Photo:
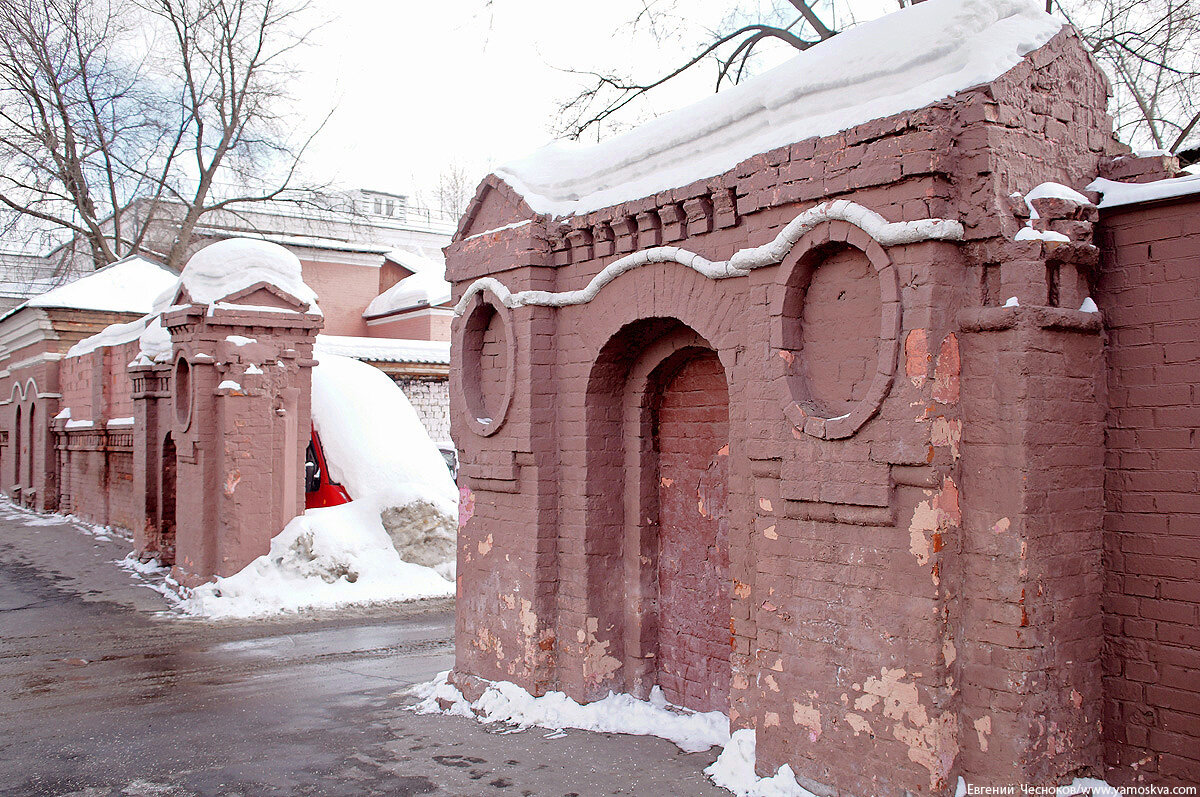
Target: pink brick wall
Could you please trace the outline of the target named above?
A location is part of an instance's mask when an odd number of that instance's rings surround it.
[[[371,334],[361,316],[366,307],[380,292],[380,271],[377,267],[325,262],[302,261],[302,272],[304,280],[318,295],[318,302],[325,316],[324,334],[355,336],[366,336]]]
[[[1104,554],[1107,573],[1105,596],[1105,740],[1111,764],[1134,765],[1153,782],[1195,785],[1200,779],[1200,427],[1200,198],[1192,197],[1164,203],[1116,209],[1104,214],[1104,261],[1098,301],[1108,325],[1108,438]]]

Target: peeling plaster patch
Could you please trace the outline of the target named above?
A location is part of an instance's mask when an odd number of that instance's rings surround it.
[[[608,653],[610,645],[609,641],[600,642],[596,636],[598,629],[598,618],[587,617],[586,634],[582,629],[579,633],[579,637],[582,648],[582,662],[584,679],[598,683],[608,678],[623,665],[620,661]]]
[[[769,513],[773,511],[773,507],[772,502],[768,499],[764,498],[760,498],[758,503],[761,509],[765,512]]]
[[[780,727],[780,718],[777,712],[765,712],[763,726],[765,728],[776,727]]]
[[[932,397],[940,403],[949,405],[958,403],[960,394],[960,379],[961,365],[959,349],[957,339],[954,333],[950,333],[942,342],[935,371]]]
[[[242,475],[239,469],[234,469],[227,474],[224,486],[224,495],[229,496],[234,495],[237,487],[240,482]]]
[[[809,742],[816,742],[822,732],[820,711],[811,704],[803,705],[793,700],[793,722],[798,726],[803,727],[809,730]]]
[[[480,555],[487,555],[491,550],[493,546],[493,535],[489,533],[485,539],[477,543],[477,548]]]
[[[988,750],[988,741],[987,737],[992,731],[992,719],[989,715],[976,720],[973,724],[978,736],[978,741],[981,751],[986,753]]]
[[[768,674],[763,678],[768,687],[772,692],[779,692],[780,689],[776,680],[772,675]]]
[[[1011,526],[1011,522],[1009,518],[1003,517],[993,525],[992,530],[993,532],[998,534],[1007,532]]]
[[[909,527],[910,537],[910,551],[917,559],[919,565],[924,566],[928,563],[932,554],[940,550],[943,546],[942,534],[952,528],[958,527],[961,523],[961,510],[959,504],[957,486],[949,476],[943,480],[943,488],[929,500],[919,502],[916,507]],[[932,576],[935,584],[939,583],[936,570]]]
[[[793,352],[785,349],[778,352],[778,356],[790,365],[794,365],[795,356]]]
[[[944,659],[947,667],[951,666],[956,659],[957,655],[956,648],[952,639],[948,639],[944,642],[942,650]]]
[[[778,534],[775,529],[776,529],[776,525],[771,525],[763,530],[763,534],[767,539],[776,540],[778,539]]]
[[[930,719],[927,709],[920,703],[918,685],[904,680],[908,673],[903,669],[891,669],[884,667],[880,676],[867,678],[863,684],[864,695],[856,700],[856,709],[864,710],[863,700],[869,696],[877,696],[882,702],[882,713],[885,718],[893,720],[892,731],[894,737],[908,746],[908,758],[929,770],[931,788],[938,791],[944,787],[959,750],[957,742],[957,722],[952,712],[945,712]]]
[[[949,446],[954,459],[958,458],[962,432],[962,421],[958,419],[950,419],[940,416],[933,419],[931,427],[931,445],[942,447]]]
[[[497,661],[502,661],[504,657],[503,652],[503,647],[500,639],[494,636],[488,628],[480,628],[477,632],[472,644],[480,650],[484,652],[494,652]]]
[[[718,450],[717,456],[728,456],[729,452],[729,446],[727,443]]]
[[[957,725],[954,715],[950,712],[944,712],[933,720],[927,727],[919,728],[894,727],[893,731],[896,738],[909,746],[908,756],[910,760],[926,768],[930,773],[930,787],[934,790],[944,789],[959,750],[957,742]]]
[[[751,588],[748,584],[735,580],[734,585],[734,593],[737,598],[742,599],[748,598],[751,593]]]
[[[461,487],[459,499],[459,527],[463,528],[473,516],[475,507],[475,496],[472,490],[466,487]]]
[[[1082,695],[1076,690],[1072,689],[1070,696],[1071,701],[1077,710],[1081,709],[1082,705],[1083,699]]]
[[[876,694],[864,694],[855,699],[854,708],[859,711],[870,711],[878,704],[881,698]]]
[[[504,607],[508,609],[514,609],[516,605],[514,596],[510,594],[506,595],[501,595],[500,600]]]
[[[732,675],[732,688],[736,690],[743,691],[749,689],[750,684],[746,674],[739,672]]]
[[[777,672],[783,672],[783,668],[782,659],[777,658],[776,662],[769,668]]]
[[[532,602],[526,599],[520,599],[521,607],[519,617],[523,633],[527,639],[531,640],[535,636],[536,630],[537,616],[532,611]]]
[[[919,328],[911,331],[906,337],[904,346],[906,361],[905,367],[906,375],[914,387],[919,388],[927,378],[928,364],[931,358],[928,349],[927,333],[925,329]]]
[[[848,713],[844,720],[850,725],[853,730],[853,735],[857,737],[862,733],[872,734],[872,730],[868,720],[860,715],[852,713]]]
[[[661,486],[669,488],[674,485],[674,479],[667,477],[661,477],[660,484],[661,482]]]

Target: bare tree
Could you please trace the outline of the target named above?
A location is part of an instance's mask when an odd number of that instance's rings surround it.
[[[300,159],[311,137],[295,141],[286,127],[288,56],[304,41],[303,3],[278,0],[8,0],[0,9],[0,197],[9,229],[33,221],[62,231],[75,244],[82,241],[95,268],[140,251],[153,251],[175,268],[181,268],[198,227],[205,215],[292,196]]]
[[[446,216],[456,219],[462,216],[473,196],[478,180],[471,175],[465,167],[453,161],[438,177],[438,182],[434,190],[434,196],[437,207]]]
[[[1200,0],[1053,0],[1054,6],[1074,25],[1111,77],[1114,87],[1113,112],[1119,137],[1135,145],[1178,152],[1200,139]]]
[[[1075,25],[1099,62],[1107,69],[1117,91],[1113,107],[1119,135],[1133,144],[1177,151],[1200,138],[1200,0],[1046,0],[1047,10],[1060,14]],[[677,65],[652,76],[634,76],[614,71],[575,72],[586,80],[579,92],[559,105],[558,133],[574,138],[612,124],[647,94],[696,69],[712,68],[716,92],[753,75],[759,67],[755,57],[772,44],[792,53],[818,46],[855,22],[855,0],[732,0],[724,19],[707,33]],[[657,42],[678,41],[677,0],[643,0],[642,9],[628,25],[631,29],[652,35]],[[896,0],[900,9],[922,0]]]

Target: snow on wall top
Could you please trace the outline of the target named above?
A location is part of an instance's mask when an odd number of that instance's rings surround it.
[[[1104,209],[1200,193],[1200,174],[1190,175],[1144,183],[1124,183],[1099,177],[1087,186],[1087,190],[1099,192],[1103,197],[1099,207]]]
[[[816,136],[829,135],[867,121],[926,106],[970,87],[993,80],[1017,65],[1024,56],[1048,42],[1062,27],[1062,22],[1046,14],[1040,0],[929,0],[842,33],[755,78],[600,143],[554,142],[527,157],[495,170],[536,212],[562,216],[592,211],[721,174],[751,156]]]
[[[178,277],[167,268],[144,258],[133,256],[107,266],[77,280],[46,292],[29,300],[26,305],[31,307],[60,308],[148,314],[152,309],[157,296],[176,283]]]
[[[181,284],[194,302],[210,304],[261,282],[265,282],[306,303],[315,311],[317,298],[312,289],[303,282],[300,259],[283,247],[268,241],[240,238],[233,238],[214,243],[198,251],[189,259],[181,275]]]
[[[317,334],[314,352],[318,359],[325,355],[338,355],[367,361],[433,364],[450,364],[450,341],[430,341],[426,340],[341,336]]]

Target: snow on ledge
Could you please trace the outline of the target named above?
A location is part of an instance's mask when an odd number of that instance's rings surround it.
[[[1200,192],[1200,174],[1188,174],[1190,175],[1144,183],[1124,183],[1099,177],[1087,186],[1087,190],[1099,192],[1104,196],[1099,207],[1104,209],[1191,195]]]
[[[748,275],[751,269],[777,264],[782,261],[800,238],[823,222],[838,220],[856,225],[884,247],[933,240],[961,241],[965,233],[962,224],[956,220],[934,219],[890,223],[880,214],[849,200],[836,200],[820,204],[802,212],[786,225],[773,241],[758,247],[739,250],[728,261],[710,261],[695,253],[679,247],[653,247],[630,254],[605,266],[583,289],[563,292],[531,291],[510,292],[498,279],[486,277],[475,280],[466,290],[454,310],[456,316],[462,316],[473,296],[485,290],[491,291],[506,306],[512,308],[527,305],[558,307],[589,303],[602,288],[622,274],[651,263],[677,262],[713,280]]]
[[[826,136],[868,121],[927,106],[971,87],[990,82],[1019,64],[1026,55],[1047,43],[1064,25],[1046,13],[1040,0],[930,0],[848,30],[757,77],[600,143],[555,142],[523,159],[495,170],[536,212],[564,216],[596,210],[722,174],[751,156],[817,136]]]

